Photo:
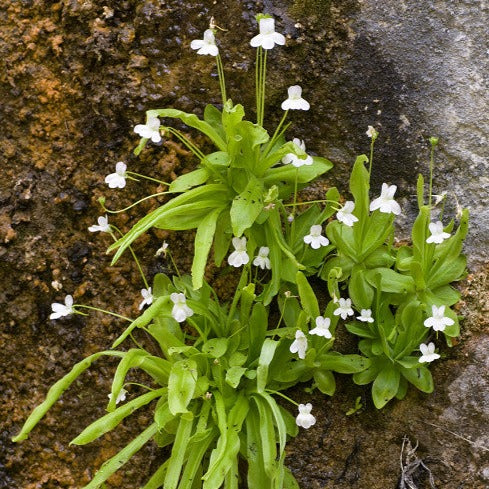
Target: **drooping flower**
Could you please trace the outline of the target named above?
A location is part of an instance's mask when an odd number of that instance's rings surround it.
[[[246,249],[247,241],[246,237],[237,238],[239,237],[235,237],[232,239],[232,243],[235,249],[235,251],[231,253],[228,259],[228,264],[234,267],[239,267],[245,265],[249,262],[249,256]]]
[[[285,38],[282,34],[275,32],[275,20],[270,17],[264,17],[259,19],[259,34],[252,38],[250,42],[252,47],[260,47],[260,46],[264,49],[268,50],[273,48],[275,44],[280,45],[285,45]]]
[[[313,160],[312,156],[308,155],[303,159],[295,154],[293,153],[287,153],[282,159],[283,164],[291,164],[295,167],[300,167],[306,165],[313,165]],[[297,138],[293,138],[293,143],[303,151],[305,152],[306,149],[304,141]]]
[[[169,244],[165,241],[163,241],[162,246],[156,251],[155,256],[157,256],[157,257],[162,255],[166,258],[168,252]]]
[[[179,323],[185,321],[187,318],[193,316],[194,312],[186,303],[186,299],[184,293],[172,293],[170,296],[171,301],[174,303],[174,306],[171,313],[172,317]]]
[[[122,388],[119,393],[116,399],[115,403],[116,405],[126,400],[126,396],[128,392],[128,391],[123,388]],[[108,394],[109,402],[112,401],[112,393],[110,393]]]
[[[322,316],[318,316],[315,320],[316,327],[308,332],[310,335],[314,335],[321,336],[328,339],[332,338],[332,335],[329,329],[331,322],[330,318],[326,318]]]
[[[339,221],[350,227],[354,226],[354,223],[358,221],[358,218],[352,214],[356,204],[352,201],[347,201],[341,209],[337,212],[336,216]]]
[[[424,327],[432,327],[434,331],[445,331],[446,326],[450,326],[454,324],[454,320],[448,317],[444,316],[445,310],[445,305],[438,307],[436,305],[432,305],[432,316],[428,318],[424,321]]]
[[[401,212],[401,209],[398,203],[393,199],[394,195],[397,189],[396,185],[389,186],[385,183],[383,183],[380,197],[373,200],[370,204],[370,212],[379,209],[383,213],[392,213],[398,216]]]
[[[296,418],[296,424],[301,427],[308,429],[316,423],[316,418],[311,414],[312,406],[311,402],[306,404],[299,404],[298,408],[300,412]]]
[[[303,240],[306,244],[310,244],[313,249],[318,249],[323,246],[327,246],[329,244],[329,240],[321,234],[322,230],[322,225],[313,225],[310,229],[310,234],[304,236]]]
[[[73,306],[73,297],[70,295],[66,295],[64,304],[58,303],[52,303],[51,306],[53,312],[48,319],[57,319],[61,317],[68,316],[76,312]]]
[[[109,188],[124,188],[126,184],[126,173],[127,165],[121,161],[116,164],[116,172],[106,176],[105,181],[108,184]]]
[[[260,247],[258,254],[259,255],[255,257],[253,261],[253,265],[257,266],[264,270],[265,269],[271,269],[271,263],[269,258],[268,257],[270,250],[268,247]]]
[[[340,317],[344,320],[349,316],[353,316],[354,312],[351,306],[352,304],[351,299],[349,298],[345,299],[343,298],[339,298],[338,304],[338,308],[334,310],[333,314],[337,316],[342,316]]]
[[[434,243],[439,244],[450,237],[449,233],[444,232],[443,225],[441,221],[435,222],[429,222],[429,229],[431,234],[426,240],[427,243]]]
[[[361,313],[360,316],[357,317],[358,320],[364,322],[373,323],[374,321],[374,319],[372,317],[372,311],[369,309],[361,309]]]
[[[142,138],[151,139],[152,142],[157,143],[161,142],[160,125],[160,120],[156,117],[148,117],[146,124],[139,124],[134,127],[134,132],[142,137]]]
[[[418,359],[419,363],[429,363],[440,358],[439,354],[435,353],[435,346],[433,342],[431,342],[427,345],[423,343],[419,345],[419,348],[422,354],[422,356]]]
[[[295,85],[288,88],[288,98],[282,103],[281,108],[284,110],[310,110],[310,104],[306,100],[302,98],[302,89],[299,85]]]
[[[202,55],[207,55],[216,56],[220,53],[216,44],[214,33],[212,29],[208,29],[204,32],[202,40],[193,40],[190,45],[191,49],[197,50],[197,54]]]
[[[291,345],[289,349],[291,353],[297,353],[300,359],[305,359],[306,351],[307,351],[308,343],[307,338],[301,330],[297,330],[295,334],[295,339]]]
[[[373,126],[369,125],[368,128],[367,132],[366,130],[366,135],[370,138],[377,138],[378,134],[378,132]]]
[[[98,224],[90,226],[88,229],[91,232],[103,232],[110,233],[111,231],[110,225],[108,223],[108,219],[107,215],[103,216],[99,216],[97,220]]]
[[[148,289],[144,289],[146,288],[141,289],[141,294],[143,298],[143,300],[139,305],[139,310],[143,309],[145,305],[150,305],[153,301],[152,289],[150,286]]]

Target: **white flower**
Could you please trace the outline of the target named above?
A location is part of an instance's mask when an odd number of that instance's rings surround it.
[[[443,231],[443,225],[441,221],[437,221],[436,223],[430,222],[429,227],[431,234],[426,240],[427,243],[434,243],[439,244],[450,237],[450,234]]]
[[[389,186],[385,183],[383,183],[380,197],[377,198],[370,203],[370,212],[378,209],[383,213],[392,213],[398,216],[401,212],[401,209],[399,205],[393,198],[395,193],[397,189],[396,185]]]
[[[239,267],[248,263],[249,261],[249,257],[246,250],[246,244],[247,242],[246,237],[239,238],[237,237],[232,238],[232,243],[235,249],[235,251],[231,253],[228,259],[228,264],[234,267]]]
[[[367,132],[366,130],[366,135],[370,138],[375,138],[378,136],[378,132],[374,127],[369,125],[368,128]]]
[[[91,232],[99,232],[97,231],[110,233],[111,231],[110,225],[108,223],[108,219],[107,215],[103,216],[99,216],[97,221],[99,225],[92,225],[87,229]]]
[[[147,289],[141,289],[141,294],[143,298],[143,300],[139,305],[139,310],[143,309],[145,305],[150,305],[153,301],[152,288],[150,287]]]
[[[151,117],[147,119],[146,124],[139,124],[134,127],[134,132],[142,137],[142,138],[151,139],[152,142],[157,143],[161,142],[160,125],[160,120],[156,117]]]
[[[169,245],[166,241],[163,241],[162,246],[156,251],[155,256],[157,256],[157,257],[163,254],[165,258],[167,256]]]
[[[285,45],[285,38],[282,34],[275,32],[275,19],[268,17],[259,19],[259,34],[252,38],[250,42],[252,47],[258,47],[260,46],[264,49],[268,50],[273,48],[275,44],[281,45]]]
[[[353,316],[354,312],[351,306],[352,304],[350,297],[346,299],[340,298],[338,302],[339,303],[339,307],[333,312],[334,315],[339,316],[344,320],[349,316]]]
[[[191,49],[197,50],[197,54],[202,55],[206,55],[217,56],[219,53],[219,51],[215,41],[215,37],[212,29],[208,29],[204,32],[202,40],[193,40],[190,45]]]
[[[299,404],[298,408],[300,412],[296,418],[296,424],[301,427],[308,429],[316,423],[316,418],[311,414],[312,406],[311,402],[306,404]]]
[[[435,346],[433,342],[431,342],[427,345],[423,343],[419,345],[419,348],[422,354],[422,355],[419,359],[419,363],[429,363],[440,358],[439,354],[435,353]]]
[[[302,88],[297,85],[288,87],[288,98],[282,103],[281,108],[284,110],[310,110],[310,104],[306,100],[302,98],[301,93],[302,95]]]
[[[171,313],[172,317],[179,323],[185,321],[187,318],[193,316],[194,312],[191,308],[186,305],[186,299],[184,293],[172,293],[170,296],[171,301],[174,303],[174,306]]]
[[[294,221],[294,215],[290,214],[287,216],[287,220],[290,224],[291,223]]]
[[[316,326],[315,328],[309,331],[309,334],[314,335],[321,336],[328,339],[332,338],[332,334],[329,330],[331,322],[330,318],[326,318],[322,316],[318,316],[315,320]]]
[[[128,392],[128,391],[123,388],[122,388],[119,393],[115,402],[115,404],[118,404],[126,400],[126,396]],[[110,393],[108,394],[109,402],[113,401],[112,400],[112,393]]]
[[[57,319],[61,317],[67,316],[76,312],[73,306],[73,298],[70,294],[65,297],[65,304],[57,303],[51,303],[52,311],[53,311],[49,318],[50,319]]]
[[[424,321],[424,327],[432,327],[434,331],[445,331],[446,326],[450,326],[454,324],[454,320],[450,318],[444,316],[445,306],[443,305],[439,307],[432,305],[432,316],[428,318]]]
[[[271,269],[271,265],[270,260],[268,257],[270,251],[268,247],[260,247],[258,254],[259,255],[254,258],[253,265],[260,267],[262,269]]]
[[[304,359],[307,350],[308,344],[307,338],[301,330],[297,330],[295,334],[295,339],[291,345],[289,349],[291,353],[297,353],[300,359]]]
[[[313,165],[313,160],[312,156],[308,155],[303,159],[295,154],[293,153],[287,153],[282,159],[282,164],[288,164],[292,163],[293,166],[297,168],[306,165]],[[297,138],[293,138],[293,143],[303,151],[305,152],[306,149],[304,141]]]
[[[327,246],[329,244],[329,240],[325,237],[321,235],[322,229],[322,225],[313,225],[310,229],[310,234],[303,237],[303,241],[307,244],[311,244],[309,245],[314,249],[318,249],[323,246]]]
[[[352,214],[356,204],[352,201],[347,201],[342,208],[338,211],[336,216],[339,221],[350,227],[354,226],[354,223],[358,221],[358,218]]]
[[[109,186],[109,188],[124,188],[126,184],[126,171],[127,167],[125,163],[119,161],[116,165],[116,172],[106,176],[105,181]]]
[[[373,323],[374,321],[374,319],[372,317],[372,311],[369,309],[361,309],[361,315],[357,317],[358,320],[364,322]]]

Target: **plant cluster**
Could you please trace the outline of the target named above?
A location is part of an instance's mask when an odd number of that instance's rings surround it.
[[[434,202],[432,192],[433,154],[438,141],[432,137],[429,190],[426,198],[423,177],[418,177],[418,215],[412,228],[412,244],[397,245],[394,239],[394,219],[402,210],[394,198],[396,186],[383,184],[380,196],[370,201],[370,176],[377,130],[370,126],[371,152],[356,159],[350,178],[351,199],[342,204],[337,188],[330,188],[322,201],[298,202],[297,193],[333,167],[328,160],[307,154],[303,140],[285,141],[288,111],[310,109],[299,86],[289,87],[283,117],[271,136],[264,126],[267,51],[286,42],[284,36],[276,32],[273,17],[258,15],[259,32],[250,42],[257,50],[256,75],[256,122],[246,121],[244,108],[227,97],[223,66],[215,36],[215,24],[190,46],[200,54],[215,57],[222,96],[222,108],[208,104],[202,118],[176,109],[149,110],[145,123],[134,127],[141,140],[134,153],[139,154],[149,141],[160,143],[163,134],[172,134],[194,154],[198,162],[196,169],[167,184],[168,201],[138,221],[127,234],[120,233],[103,215],[89,230],[113,235],[114,263],[125,250],[131,250],[144,280],[140,316],[134,320],[110,313],[130,323],[110,349],[84,359],[50,389],[44,402],[33,411],[15,441],[25,439],[44,414],[83,371],[102,355],[120,359],[114,376],[106,414],[86,428],[72,443],[83,446],[113,429],[134,411],[153,402],[153,422],[121,451],[103,465],[86,488],[99,487],[150,439],[169,450],[169,457],[149,479],[143,489],[234,489],[245,482],[250,489],[297,489],[297,481],[284,465],[286,438],[297,435],[298,427],[309,428],[316,422],[310,403],[298,405],[283,392],[299,383],[309,382],[324,394],[335,394],[335,372],[352,375],[357,385],[372,384],[372,399],[378,409],[394,398],[404,398],[409,383],[428,394],[434,389],[429,364],[440,357],[432,340],[442,335],[449,344],[459,333],[459,320],[452,308],[460,295],[450,284],[464,276],[466,263],[461,251],[467,231],[468,211],[462,211],[459,224],[442,225],[444,196]],[[150,287],[131,245],[141,234],[154,227],[169,230],[196,230],[191,275],[156,275]],[[214,264],[242,270],[232,301],[224,304],[203,277],[212,249]],[[162,126],[160,119],[176,119],[206,135],[215,147],[215,151],[205,155],[186,135],[172,126]],[[349,333],[359,337],[358,353],[342,354],[333,350],[336,330],[343,325]],[[145,392],[127,401],[128,371],[139,368],[153,380],[141,385]],[[66,296],[65,303],[53,303],[51,319],[77,314],[94,307],[74,303],[72,296]],[[125,188],[127,178],[144,177],[129,171],[121,161],[106,181],[110,188]],[[158,354],[152,353],[133,338],[137,329],[145,331],[159,346]],[[277,396],[298,406],[299,414],[294,418],[277,400]],[[327,302],[323,309],[310,282],[314,278]],[[157,252],[173,260],[166,242]],[[269,313],[272,300],[278,304],[279,318]],[[246,474],[240,469],[239,459],[246,461]],[[117,348],[133,339],[134,347]],[[358,400],[349,415],[362,408]]]

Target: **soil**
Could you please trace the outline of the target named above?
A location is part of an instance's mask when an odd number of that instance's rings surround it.
[[[32,409],[42,401],[49,386],[66,373],[76,361],[110,346],[122,329],[123,322],[98,313],[50,321],[51,302],[61,302],[68,293],[78,302],[109,309],[128,316],[137,316],[142,284],[137,268],[127,255],[112,268],[105,252],[111,237],[86,230],[103,214],[97,199],[106,196],[109,209],[119,209],[159,189],[156,183],[130,181],[124,190],[108,190],[103,177],[114,171],[116,161],[124,160],[131,170],[167,181],[194,167],[196,161],[171,138],[160,147],[149,146],[138,159],[131,154],[137,140],[131,129],[144,120],[145,109],[171,106],[200,114],[206,103],[220,103],[214,65],[189,51],[190,40],[200,37],[211,15],[229,31],[224,34],[228,50],[223,54],[231,96],[252,108],[254,71],[252,50],[246,41],[255,33],[254,14],[264,9],[281,17],[281,26],[292,42],[290,65],[277,57],[268,95],[271,104],[282,98],[283,82],[277,73],[299,72],[306,25],[315,25],[317,35],[330,37],[330,49],[315,69],[334,69],[341,65],[340,47],[349,42],[348,14],[355,8],[355,1],[293,1],[278,9],[269,2],[239,1],[187,2],[147,0],[21,0],[0,5],[0,86],[2,131],[0,137],[0,273],[1,287],[0,372],[0,489],[79,488],[88,482],[99,466],[151,421],[144,411],[97,442],[85,447],[69,446],[69,441],[104,412],[115,362],[100,360],[71,387],[24,443],[14,444],[10,442]],[[484,412],[443,425],[438,421],[453,402],[450,387],[461,371],[474,364],[474,349],[489,334],[487,270],[482,270],[466,279],[460,311],[466,317],[460,345],[443,351],[445,358],[433,368],[436,390],[430,397],[411,390],[406,400],[392,403],[379,413],[372,405],[367,390],[353,384],[348,377],[338,376],[338,394],[331,400],[317,394],[311,395],[318,423],[289,444],[287,461],[303,488],[396,488],[401,477],[400,452],[404,435],[419,445],[416,454],[432,472],[438,488],[488,488],[489,466],[488,449],[470,440],[484,433]],[[148,277],[171,268],[165,259],[154,255],[165,239],[181,271],[190,271],[193,234],[151,231],[136,242],[135,249]],[[150,443],[106,487],[139,488],[166,455]],[[125,232],[143,214],[164,201],[160,196],[109,219]],[[224,298],[229,292],[229,277],[211,266],[207,274]],[[429,487],[427,471],[419,464],[413,475],[418,488]],[[299,387],[289,394],[304,403],[310,397]],[[345,415],[360,395],[363,407],[357,414]],[[298,11],[308,13],[302,27],[291,22]],[[307,130],[307,120],[303,114],[294,121]],[[208,143],[192,133],[193,140],[204,149]],[[328,17],[320,18],[314,12],[327,7]],[[319,145],[320,134],[315,130],[311,146]],[[317,186],[310,191],[312,197],[322,189]],[[281,115],[272,110],[271,122]]]

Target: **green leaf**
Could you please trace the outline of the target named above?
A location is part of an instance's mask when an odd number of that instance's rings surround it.
[[[278,435],[279,441],[279,458],[284,454],[286,442],[287,434],[287,429],[285,421],[281,411],[278,405],[275,400],[270,394],[266,393],[262,393],[258,395],[260,395],[267,403],[273,415],[274,423],[277,428]]]
[[[345,326],[347,330],[351,333],[361,337],[366,338],[375,339],[377,336],[372,332],[367,323],[355,321],[356,322],[348,323]]]
[[[265,173],[263,179],[266,186],[278,185],[281,182],[289,183],[293,185],[297,176],[297,183],[308,183],[332,168],[333,164],[329,161],[323,158],[313,157],[314,161],[312,165],[304,165],[298,169],[292,165],[281,166],[268,169]],[[290,189],[293,193],[293,188]]]
[[[368,163],[368,157],[365,155],[359,155],[356,160],[353,167],[350,178],[350,189],[355,201],[355,208],[354,213],[361,223],[368,215],[369,209],[369,198],[368,194],[370,186],[369,183],[369,174],[365,167],[365,163]]]
[[[58,381],[50,388],[44,401],[34,409],[24,424],[19,434],[12,438],[13,443],[27,439],[28,435],[55,402],[60,398],[63,393],[86,369],[90,367],[92,363],[100,357],[105,355],[122,358],[126,353],[111,350],[96,353],[75,364],[70,372]]]
[[[420,366],[417,368],[413,368],[409,369],[403,368],[401,370],[402,375],[412,384],[422,391],[422,392],[429,393],[433,392],[434,386],[432,376],[430,370],[425,366]]]
[[[312,288],[303,273],[297,271],[296,277],[296,281],[300,298],[301,304],[304,310],[310,317],[314,319],[320,315],[319,307],[316,296]]]
[[[104,463],[89,484],[82,489],[97,489],[114,473],[118,470],[138,451],[157,433],[158,428],[155,422],[147,428],[116,455]]]
[[[247,481],[249,489],[269,488],[271,485],[271,480],[265,471],[263,459],[263,449],[260,428],[262,421],[258,412],[257,409],[252,406],[246,419],[246,459],[248,463]]]
[[[268,379],[268,368],[274,357],[275,351],[279,343],[279,342],[267,338],[263,343],[259,359],[257,371],[257,389],[259,393],[264,392]]]
[[[357,309],[370,309],[374,296],[374,290],[369,284],[366,278],[366,270],[362,269],[354,268],[350,277],[348,288],[349,295]]]
[[[380,409],[395,396],[398,390],[400,379],[400,372],[393,365],[380,371],[373,384],[372,389],[372,397],[376,408]]]
[[[121,421],[136,410],[152,401],[156,398],[164,395],[167,391],[166,387],[161,389],[153,390],[142,395],[118,408],[113,412],[107,414],[95,421],[86,428],[74,439],[69,444],[82,445],[89,443],[115,428]]]
[[[420,174],[418,175],[417,184],[417,196],[418,208],[421,209],[424,205],[424,180],[423,176]]]
[[[261,440],[263,461],[265,471],[268,476],[273,479],[277,473],[277,466],[275,461],[277,456],[275,431],[271,412],[264,400],[257,396],[253,396],[253,399],[257,405],[260,419],[260,426],[259,428]]]
[[[226,255],[227,255],[232,238],[232,234],[230,216],[228,212],[222,212],[218,218],[217,221],[214,240],[214,259],[216,266],[221,266],[222,261]]]
[[[263,208],[263,187],[258,180],[251,176],[243,192],[234,198],[231,207],[230,214],[232,227],[234,235],[239,237],[247,229],[251,227],[262,210]]]
[[[335,371],[339,373],[350,374],[359,372],[367,369],[370,365],[370,360],[360,355],[353,354],[345,355],[335,352],[328,352],[318,357],[317,359],[322,369]]]
[[[209,253],[215,233],[217,220],[221,212],[221,209],[216,209],[203,218],[197,229],[194,248],[194,256],[191,270],[193,286],[194,290],[200,289],[203,284],[203,279]]]
[[[212,358],[219,358],[223,356],[226,352],[228,348],[228,342],[229,344],[228,338],[214,338],[205,342],[202,347],[202,352],[208,355]]]
[[[194,114],[189,114],[176,109],[168,108],[170,109],[162,109],[150,110],[146,112],[147,119],[157,117],[163,117],[176,118],[182,120],[187,126],[192,127],[198,130],[209,137],[216,146],[221,150],[226,151],[226,145],[219,133],[212,125],[207,122],[201,120]]]
[[[234,366],[232,367],[231,367],[227,370],[225,380],[227,384],[236,389],[239,384],[244,373],[246,372],[247,368],[244,367]]]
[[[336,388],[336,384],[334,376],[332,372],[328,370],[324,370],[316,369],[314,373],[314,381],[318,389],[324,394],[331,396],[334,394]]]
[[[264,342],[268,324],[268,317],[266,307],[261,303],[256,303],[253,308],[248,324],[249,349],[248,356],[250,363],[260,355],[261,349]]]
[[[170,411],[173,415],[188,412],[187,407],[193,396],[196,385],[197,377],[197,365],[195,361],[191,359],[187,359],[176,362],[172,367],[168,383],[168,399]]]
[[[376,268],[368,271],[366,275],[367,280],[374,288],[377,284],[377,276],[380,275],[381,279],[381,290],[385,292],[401,294],[414,293],[415,289],[414,281],[412,277],[398,273],[391,269],[385,268]]]
[[[158,489],[164,486],[164,480],[169,462],[167,459],[153,474],[152,476],[144,486],[142,489]]]
[[[205,168],[200,168],[193,171],[182,175],[172,182],[168,190],[171,192],[183,192],[193,187],[204,184],[208,180],[209,176],[208,170]]]

